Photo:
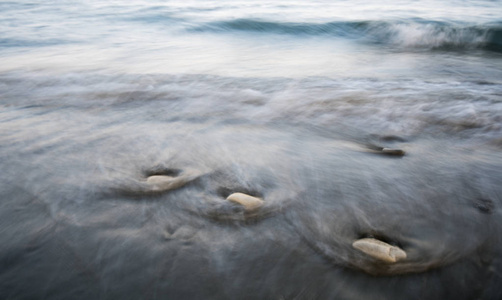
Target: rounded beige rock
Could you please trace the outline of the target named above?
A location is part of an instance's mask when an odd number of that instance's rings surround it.
[[[241,193],[234,193],[230,195],[225,199],[227,200],[241,205],[244,206],[247,211],[255,210],[256,209],[263,205],[264,201],[261,199],[256,197]]]
[[[389,244],[379,240],[372,238],[363,238],[365,239],[360,239],[354,242],[352,245],[355,249],[357,249],[374,258],[387,263],[395,263],[401,260],[406,259],[407,256],[405,251],[398,247]]]
[[[165,175],[152,175],[154,176],[149,176],[146,180],[146,184],[154,191],[162,191],[175,189],[180,187],[187,183],[187,182],[186,178],[182,177],[173,177]]]

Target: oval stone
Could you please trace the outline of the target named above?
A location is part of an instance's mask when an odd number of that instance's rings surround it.
[[[398,247],[389,244],[379,240],[372,238],[363,238],[365,239],[360,239],[354,242],[352,245],[355,249],[357,249],[374,258],[387,263],[395,263],[401,260],[406,259],[407,256],[405,251]]]
[[[241,193],[233,193],[226,198],[226,200],[239,204],[245,207],[246,210],[253,210],[258,208],[263,205],[264,201],[261,199],[256,197]]]

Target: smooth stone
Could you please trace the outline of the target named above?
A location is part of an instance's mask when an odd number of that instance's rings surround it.
[[[378,145],[371,143],[369,143],[365,146],[374,153],[392,156],[403,156],[407,153],[404,150],[397,148],[382,147]]]
[[[153,176],[149,176],[146,180],[147,183],[150,184],[154,185],[157,184],[162,184],[172,180],[173,178],[172,176],[162,175],[151,175]]]
[[[384,154],[388,155],[403,156],[405,155],[405,151],[400,149],[388,148],[382,148],[381,152]]]
[[[261,199],[256,197],[241,193],[233,193],[226,198],[226,200],[239,204],[245,207],[246,210],[251,211],[249,210],[254,210],[258,208],[263,205],[264,201]]]
[[[373,238],[364,238],[356,241],[351,245],[355,248],[374,258],[387,263],[395,263],[401,260],[406,259],[407,256],[405,251],[398,247],[394,246]]]
[[[178,188],[182,186],[187,182],[186,178],[180,177],[175,177],[164,175],[152,175],[154,176],[150,176],[146,179],[146,183],[151,187],[151,190],[156,191],[161,191],[170,190]]]

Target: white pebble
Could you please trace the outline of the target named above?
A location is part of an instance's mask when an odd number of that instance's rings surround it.
[[[245,207],[246,210],[253,210],[263,205],[264,201],[261,199],[256,197],[241,193],[233,193],[226,198],[226,200],[239,204]]]
[[[152,175],[154,176],[149,176],[146,180],[146,182],[150,187],[152,191],[163,191],[175,189],[180,187],[187,183],[187,182],[186,178],[182,177],[173,177],[165,175]]]
[[[380,260],[387,263],[395,263],[401,260],[406,259],[407,256],[405,251],[398,247],[394,246],[373,238],[363,238],[365,239],[360,239],[354,242],[352,245],[355,248],[376,259]]]

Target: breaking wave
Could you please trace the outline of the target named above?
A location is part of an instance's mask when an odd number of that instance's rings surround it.
[[[459,51],[473,49],[481,49],[502,52],[502,24],[496,23],[476,25],[420,20],[395,21],[391,22],[385,21],[360,21],[312,23],[278,22],[253,19],[236,19],[206,23],[189,29],[190,31],[203,32],[249,32],[259,34],[277,34],[303,36],[327,36],[357,40],[367,43],[378,44],[408,48],[418,48]]]

